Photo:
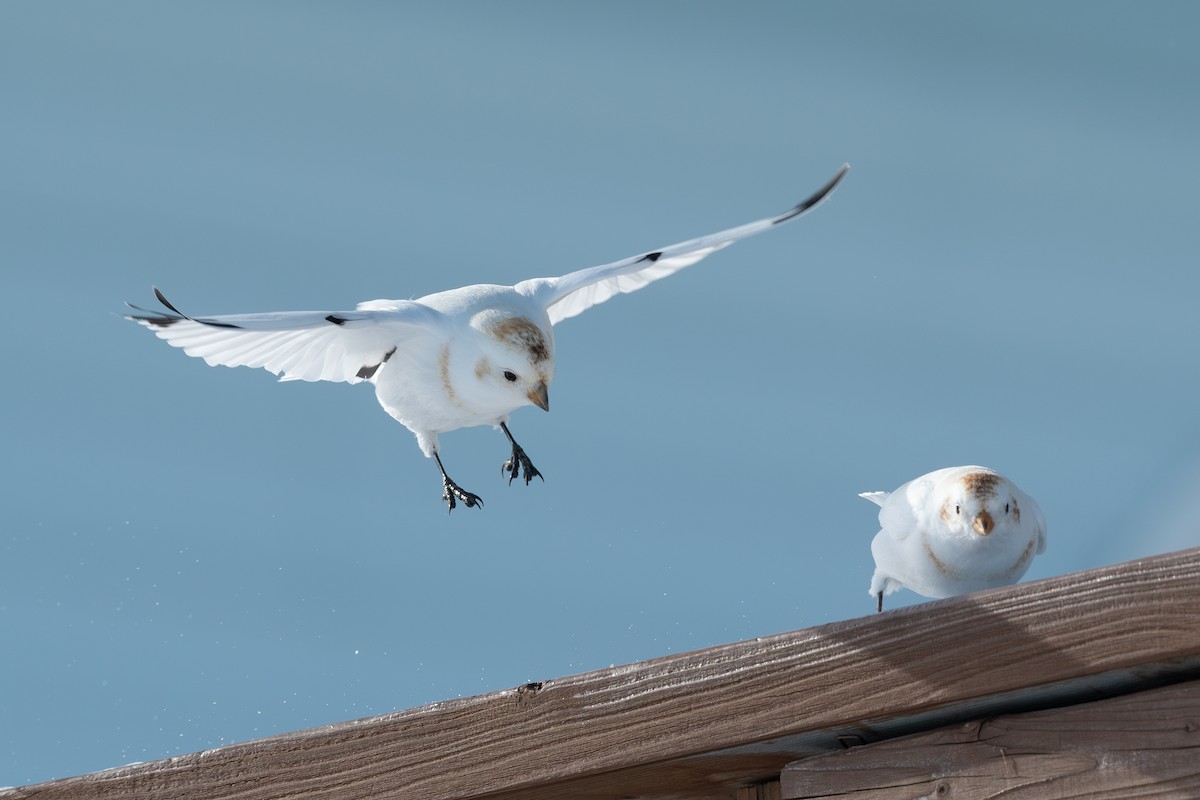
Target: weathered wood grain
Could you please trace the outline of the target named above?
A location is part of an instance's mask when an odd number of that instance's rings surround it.
[[[893,800],[897,798],[942,797],[969,800],[1003,797],[1007,800],[1066,800],[1070,798],[1200,798],[1200,682],[1189,683],[1086,704],[967,723],[799,761],[787,766],[780,777],[784,800]]]
[[[157,800],[265,800],[269,798],[487,798],[502,800],[562,797],[733,798],[738,788],[775,777],[786,763],[804,755],[838,748],[838,734],[867,741],[976,714],[1093,698],[1172,673],[1200,674],[1200,618],[1192,600],[1200,596],[1200,550],[1191,550],[836,623],[560,679],[534,685],[19,789],[0,790],[0,799],[153,798]]]
[[[782,800],[781,787],[780,781],[775,780],[741,788],[737,790],[736,800]]]

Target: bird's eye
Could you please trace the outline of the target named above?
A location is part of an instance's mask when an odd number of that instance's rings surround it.
[[[956,505],[956,514],[960,514],[960,506],[958,505]]]
[[[1010,504],[1008,503],[1006,503],[1005,508],[1005,513],[1008,514],[1010,509]]]
[[[511,371],[506,370],[503,374],[505,379],[510,382],[515,382],[517,379],[517,375]]]

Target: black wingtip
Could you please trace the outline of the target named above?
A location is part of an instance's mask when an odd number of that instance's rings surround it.
[[[173,317],[159,314],[147,317],[131,315],[126,315],[129,319],[161,327],[165,327],[183,320],[187,320],[212,327],[229,328],[236,329],[242,327],[231,323],[227,323],[190,317],[175,307],[156,286],[152,288],[158,301],[170,311],[179,316]],[[126,305],[135,310],[149,313],[153,313],[132,304],[126,301]]]
[[[164,315],[159,312],[149,310],[126,301],[124,303],[129,309],[142,313],[138,314],[128,314],[122,315],[125,319],[157,327],[165,327],[178,322],[186,318],[179,316],[172,316]]]
[[[642,257],[639,261],[643,261],[656,262],[662,255],[662,251],[656,251],[647,254]]]
[[[824,186],[808,198],[800,203],[791,210],[775,219],[773,224],[778,224],[792,219],[810,210],[824,200],[838,185],[850,168],[849,163],[843,165],[834,177]]]
[[[125,315],[125,318],[133,321],[146,324],[155,327],[163,328],[179,322],[183,321],[184,317],[170,316],[149,316]]]
[[[189,318],[175,307],[155,285],[152,289],[156,297],[161,304],[170,310],[184,318]]]

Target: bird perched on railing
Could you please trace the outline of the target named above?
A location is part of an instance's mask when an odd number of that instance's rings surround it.
[[[1025,574],[1034,556],[1043,552],[1046,545],[1046,522],[1037,502],[996,471],[976,465],[940,469],[903,484],[894,492],[867,492],[859,495],[881,506],[879,517],[881,528],[870,545],[876,566],[869,591],[877,600],[877,612],[882,610],[883,596],[905,587],[928,597],[941,598],[1017,582]]]
[[[542,477],[508,429],[510,413],[527,404],[549,411],[549,387],[556,369],[552,326],[618,294],[631,292],[695,263],[734,242],[801,216],[828,196],[849,169],[844,165],[831,181],[806,200],[783,214],[559,277],[527,279],[513,286],[473,285],[409,300],[375,300],[361,303],[352,311],[287,312],[195,317],[183,313],[156,288],[155,295],[168,311],[159,313],[130,305],[138,313],[128,316],[186,354],[204,359],[210,365],[262,367],[286,380],[372,382],[384,410],[414,433],[422,452],[436,461],[443,483],[443,499],[452,511],[458,501],[469,507],[483,505],[479,496],[461,488],[446,472],[440,455],[439,434],[465,427],[489,424],[500,428],[509,440],[512,456],[501,466],[508,479]]]

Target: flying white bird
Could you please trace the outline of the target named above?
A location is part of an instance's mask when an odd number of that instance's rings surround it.
[[[480,424],[500,427],[510,442],[513,454],[501,467],[511,481],[522,474],[527,485],[539,473],[506,425],[513,410],[532,404],[549,411],[548,389],[556,371],[552,326],[620,293],[631,292],[693,264],[736,241],[767,230],[802,215],[828,196],[850,167],[846,164],[824,187],[788,212],[727,230],[558,277],[528,279],[513,286],[472,285],[411,300],[375,300],[359,303],[354,311],[310,311],[195,317],[182,313],[155,287],[155,295],[168,312],[157,312],[126,304],[140,313],[126,317],[151,329],[159,338],[210,365],[262,367],[284,380],[372,382],[384,410],[414,433],[422,452],[436,461],[443,481],[443,498],[452,512],[458,500],[468,507],[483,505],[479,496],[461,489],[448,475],[440,458],[439,434]]]
[[[894,492],[868,492],[859,495],[882,507],[878,517],[882,529],[874,538],[871,547],[876,567],[868,592],[877,599],[877,611],[882,611],[883,596],[905,587],[928,597],[940,598],[1015,583],[1025,574],[1034,556],[1045,550],[1047,530],[1045,519],[1037,502],[995,471],[981,466],[962,466],[936,470],[902,485]]]

